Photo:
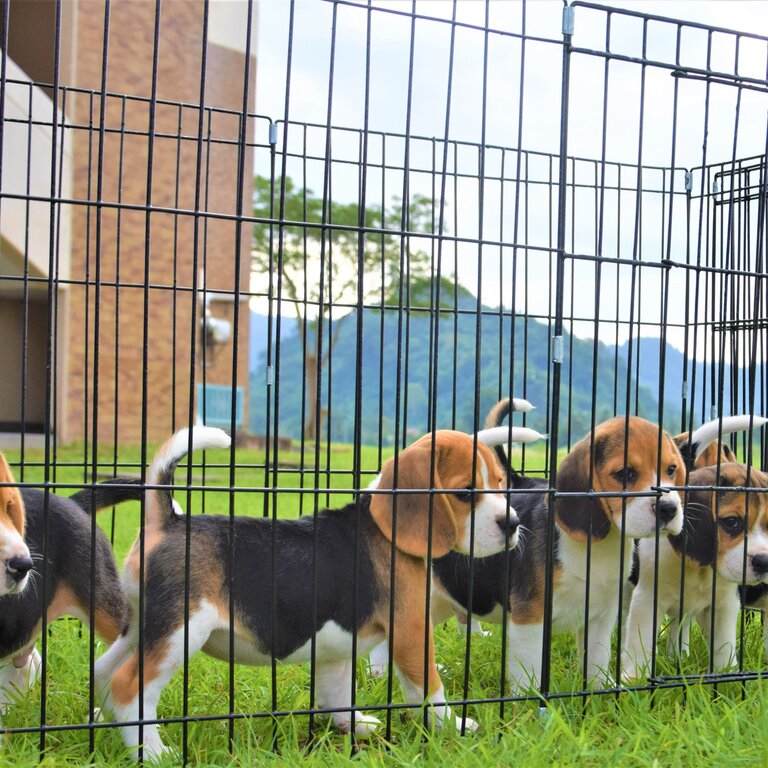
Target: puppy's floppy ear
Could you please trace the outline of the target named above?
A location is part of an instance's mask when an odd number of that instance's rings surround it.
[[[678,444],[677,437],[671,437],[668,433],[664,432],[664,438],[670,441],[675,454],[679,458],[676,463],[676,469],[675,476],[673,481],[676,486],[681,487],[686,484],[686,477],[689,471],[686,457]]]
[[[425,559],[428,553],[429,514],[430,494],[397,493],[396,507],[395,544],[400,551]],[[430,489],[430,459],[431,439],[423,443],[413,445],[399,455],[397,489]],[[434,493],[432,505],[432,544],[431,555],[436,558],[447,554],[457,543],[458,531],[449,502],[444,493]],[[374,520],[386,537],[392,542],[395,493],[374,493],[371,502],[371,513]],[[383,468],[377,488],[381,490],[394,488],[394,459],[390,459]],[[438,472],[439,441],[434,445],[437,455],[435,461],[434,488],[442,488]]]
[[[681,534],[667,536],[668,540],[675,551],[681,556],[685,552],[686,557],[703,566],[711,565],[716,555],[716,536],[714,514],[712,507],[713,493],[709,490],[699,489],[686,491],[683,498],[684,514],[684,525]],[[716,482],[715,472],[709,467],[703,470],[696,470],[689,476],[689,484],[694,485],[710,485]]]
[[[556,519],[559,525],[568,532],[570,536],[579,541],[586,542],[591,532],[593,541],[604,539],[609,534],[612,524],[599,498],[575,497],[556,497],[554,504]],[[588,436],[577,443],[558,468],[556,486],[557,492],[589,492],[590,449],[592,442]],[[601,441],[599,437],[594,441],[596,456],[593,477],[594,490],[600,491],[598,479],[599,475],[598,462]]]
[[[5,515],[16,530],[23,536],[25,529],[25,511],[21,495],[18,488],[5,486],[0,488],[0,517]],[[14,478],[5,458],[0,452],[0,482],[4,482],[10,483],[14,482]]]
[[[683,463],[683,470],[687,467],[690,471],[694,469],[695,455],[695,446],[691,445],[689,432],[683,432],[671,438],[679,452]],[[706,466],[704,463],[700,466]]]

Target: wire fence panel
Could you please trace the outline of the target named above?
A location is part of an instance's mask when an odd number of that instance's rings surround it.
[[[49,754],[60,747],[117,761],[126,745],[148,760],[172,748],[185,763],[253,741],[279,751],[290,727],[312,740],[329,720],[354,743],[379,727],[388,741],[403,737],[402,710],[438,729],[508,721],[511,703],[542,708],[562,699],[749,682],[762,678],[767,645],[756,619],[768,603],[766,523],[766,265],[768,37],[612,7],[515,3],[398,3],[333,0],[280,5],[280,34],[257,45],[254,3],[4,2],[0,3],[0,311],[5,365],[0,368],[0,546],[6,582],[0,585],[0,704],[9,755]]]

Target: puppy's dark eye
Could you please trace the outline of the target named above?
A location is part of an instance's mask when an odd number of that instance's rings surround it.
[[[738,516],[719,517],[719,523],[724,532],[730,535],[736,535],[742,532],[744,527],[744,519]]]
[[[677,469],[676,465],[671,465],[667,467],[667,473],[668,477],[673,478],[674,478]]]
[[[458,500],[464,503],[470,503],[474,494],[470,488],[465,488],[458,490],[454,491],[453,494]]]
[[[624,468],[614,473],[614,478],[620,483],[626,483],[627,485],[631,485],[637,481],[638,477],[637,471],[630,467],[624,467]]]

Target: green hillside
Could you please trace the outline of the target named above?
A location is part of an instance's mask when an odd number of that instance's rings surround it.
[[[360,433],[363,444],[391,444],[397,434],[406,441],[431,429],[430,414],[436,408],[436,427],[473,430],[477,402],[480,421],[499,397],[510,393],[526,397],[540,408],[529,415],[525,423],[543,432],[549,431],[546,403],[551,402],[551,326],[535,319],[517,316],[513,323],[509,311],[483,307],[478,314],[477,300],[467,290],[443,282],[439,312],[427,308],[434,304],[429,282],[411,294],[411,309],[364,309],[358,345],[358,315],[352,311],[324,333],[326,341],[335,332],[338,338],[322,372],[322,402],[328,410],[322,437],[349,443],[355,436],[355,404],[358,385],[361,399]],[[589,430],[592,400],[594,342],[564,335],[564,359],[560,419],[561,445],[581,437]],[[302,433],[303,356],[298,334],[289,330],[275,347],[275,380],[279,385],[279,434],[298,438]],[[624,411],[627,365],[619,349],[600,343],[598,347],[595,401],[597,422]],[[252,371],[250,431],[259,434],[266,432],[266,355],[262,350]],[[637,412],[652,419],[657,415],[657,401],[651,388],[641,387],[637,393]],[[294,320],[284,320],[284,327],[290,328]],[[514,331],[514,354],[510,354]],[[515,369],[510,373],[510,357]]]

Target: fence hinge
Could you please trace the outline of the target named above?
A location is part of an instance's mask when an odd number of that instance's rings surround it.
[[[565,5],[563,9],[562,24],[562,34],[571,36],[574,34],[575,20],[575,10],[573,7]]]
[[[713,183],[713,189],[712,187],[713,194],[715,194],[719,193],[720,189],[719,187],[719,183],[718,179],[715,179]]]
[[[681,395],[683,400],[687,400],[688,394],[688,382],[683,380],[681,390]]]
[[[273,145],[277,143],[278,134],[277,123],[271,123],[269,129],[269,143]]]
[[[690,192],[692,189],[693,180],[693,176],[691,171],[686,171],[684,181],[684,187],[686,191]]]
[[[274,376],[273,375],[274,371],[273,366],[270,365],[266,367],[266,385],[270,387],[273,383]]]
[[[553,336],[553,347],[552,358],[554,363],[562,363],[563,359],[563,336]]]

